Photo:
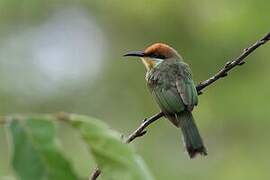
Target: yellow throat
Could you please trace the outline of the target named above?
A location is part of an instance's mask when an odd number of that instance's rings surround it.
[[[148,71],[152,69],[154,66],[155,68],[155,66],[157,62],[149,58],[144,57],[142,58],[141,58],[143,63],[147,70]]]

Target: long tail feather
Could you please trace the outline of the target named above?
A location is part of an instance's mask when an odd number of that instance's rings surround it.
[[[185,111],[175,115],[175,119],[173,121],[177,121],[182,131],[184,141],[186,149],[190,157],[191,158],[195,157],[197,154],[206,155],[207,155],[207,151],[204,145],[201,137],[199,133],[198,129],[196,125],[193,117],[190,111]],[[173,119],[169,118],[170,119],[172,120]]]

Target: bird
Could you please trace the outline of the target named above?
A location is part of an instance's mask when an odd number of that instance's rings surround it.
[[[191,70],[188,64],[184,62],[180,54],[170,46],[164,43],[156,43],[141,51],[131,51],[123,55],[129,57],[139,57],[142,61],[146,69],[146,74],[145,78],[149,89],[156,102],[166,118],[174,125],[181,130],[185,148],[190,158],[194,157],[198,154],[203,155],[207,155],[207,151],[205,147],[197,126],[195,123],[192,113],[193,108],[198,104],[198,94],[192,76]]]

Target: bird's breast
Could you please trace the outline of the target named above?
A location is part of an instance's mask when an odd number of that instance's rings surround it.
[[[175,80],[170,72],[162,67],[160,68],[154,68],[147,72],[146,77],[147,84],[150,89],[154,89],[152,88],[159,86],[161,88],[165,89],[165,90],[173,87],[174,85],[175,87]]]

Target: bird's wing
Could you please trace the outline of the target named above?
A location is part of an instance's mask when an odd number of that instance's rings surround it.
[[[180,112],[184,110],[185,108],[185,104],[184,104],[180,95],[176,87],[175,80],[175,75],[172,71],[168,71],[169,66],[162,66],[162,68],[148,72],[146,79],[147,79],[147,85],[159,106],[164,113],[171,113]]]
[[[181,98],[176,88],[172,87],[171,88],[167,88],[159,86],[158,86],[153,89],[152,94],[156,100],[156,101],[163,112],[168,113],[174,113],[183,111],[185,108],[185,106],[181,99]]]
[[[176,74],[176,85],[178,92],[180,95],[185,105],[189,107],[188,108],[192,109],[194,106],[198,104],[198,96],[196,88],[192,78],[192,74],[190,69],[188,65],[186,63],[180,62],[175,64],[174,65],[177,70],[175,74]]]

